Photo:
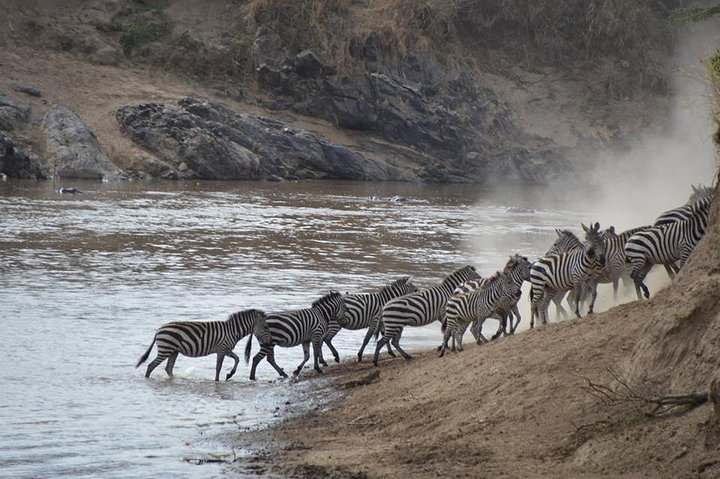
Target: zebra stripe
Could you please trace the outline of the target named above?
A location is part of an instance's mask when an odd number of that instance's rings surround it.
[[[520,287],[505,273],[498,273],[490,279],[484,289],[454,295],[447,301],[445,319],[443,341],[439,356],[443,356],[448,346],[448,341],[452,335],[458,351],[462,351],[462,338],[467,327],[474,321],[481,321],[494,314],[497,309],[504,308],[516,303],[520,295]]]
[[[705,198],[690,205],[690,215],[686,220],[652,227],[638,232],[630,237],[625,246],[625,253],[633,269],[631,276],[635,283],[635,287],[638,300],[642,300],[641,289],[647,299],[650,291],[644,283],[644,279],[654,264],[670,265],[678,262],[680,269],[684,265],[697,243],[703,236],[707,226],[707,222],[710,205],[710,198]]]
[[[377,343],[374,355],[373,363],[377,366],[380,351],[389,341],[405,359],[411,359],[410,355],[405,352],[399,345],[400,337],[405,326],[424,326],[442,318],[446,302],[456,287],[469,280],[480,278],[473,266],[466,266],[449,275],[438,285],[390,300],[383,308],[381,319],[384,329],[382,337]]]
[[[686,220],[695,215],[695,212],[699,209],[708,209],[712,201],[712,190],[708,190],[710,193],[703,196],[701,195],[698,200],[665,212],[660,215],[655,221],[652,226],[660,226]]]
[[[379,322],[377,318],[381,315],[383,306],[391,299],[415,292],[417,288],[411,283],[411,278],[407,276],[399,279],[387,285],[377,292],[371,293],[347,294],[343,296],[347,313],[338,321],[331,321],[328,332],[324,341],[331,351],[336,362],[339,362],[339,355],[331,342],[334,337],[342,328],[352,330],[368,329],[362,344],[357,354],[359,363],[361,362],[364,350],[375,332]],[[388,354],[393,354],[388,343]]]
[[[274,346],[291,347],[299,345],[303,347],[304,358],[293,374],[298,375],[309,358],[309,348],[312,343],[314,356],[314,369],[319,373],[323,373],[318,364],[328,365],[322,358],[321,348],[323,339],[327,333],[330,321],[337,320],[345,314],[345,305],[341,294],[333,291],[312,303],[311,308],[269,314],[266,321],[272,338],[272,343],[261,344],[261,350],[253,359],[250,375],[250,379],[254,379],[257,366],[263,358],[267,357],[268,361],[283,378],[288,376],[274,361]],[[246,347],[246,359],[250,354],[251,342],[249,341]]]
[[[499,308],[490,317],[499,321],[500,325],[497,332],[491,338],[496,339],[501,334],[507,335],[513,334],[521,321],[521,316],[517,305],[519,297],[514,302],[510,302],[504,308]],[[530,280],[530,274],[531,264],[526,257],[516,254],[510,257],[503,270],[519,288],[523,282]],[[461,285],[453,292],[453,296],[478,290],[487,286],[494,277],[490,277],[469,281]],[[484,320],[480,321],[473,321],[470,330],[478,343],[487,342],[482,333],[482,327]],[[508,323],[510,327],[510,331],[508,334]]]
[[[258,309],[250,309],[231,314],[226,321],[194,322],[172,322],[164,324],[158,329],[150,346],[137,362],[136,368],[146,361],[155,343],[157,343],[157,357],[147,367],[145,377],[149,377],[153,370],[165,360],[168,360],[165,369],[169,377],[173,375],[173,369],[178,353],[191,357],[199,357],[217,353],[215,381],[219,381],[219,375],[225,356],[229,356],[235,361],[232,370],[225,376],[228,381],[235,373],[240,359],[232,352],[238,341],[248,334],[253,334],[261,344],[266,344],[272,341],[266,322],[266,314]],[[249,342],[253,341],[251,336]]]
[[[582,225],[586,235],[585,242],[581,248],[566,253],[552,254],[539,259],[531,268],[531,328],[533,328],[535,316],[539,317],[542,324],[547,324],[547,310],[550,300],[559,293],[569,291],[574,288],[593,279],[601,273],[605,266],[605,239],[599,229],[600,225],[596,223],[590,228]],[[596,297],[596,287],[592,292],[591,311]],[[578,302],[576,302],[575,314],[580,317]]]

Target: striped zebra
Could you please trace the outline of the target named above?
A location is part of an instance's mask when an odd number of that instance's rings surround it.
[[[494,314],[498,308],[503,308],[519,299],[520,295],[520,286],[512,280],[508,274],[499,272],[490,279],[485,287],[465,293],[454,295],[447,301],[445,319],[442,330],[444,334],[439,356],[442,357],[448,347],[448,341],[452,336],[458,352],[462,350],[462,338],[468,326],[475,321],[483,321],[489,316]]]
[[[711,197],[706,197],[690,205],[689,215],[686,220],[656,226],[637,232],[628,239],[625,245],[625,253],[633,269],[631,276],[634,281],[638,300],[642,299],[641,290],[645,297],[649,299],[650,291],[644,283],[644,279],[654,264],[668,265],[678,263],[680,268],[684,265],[697,243],[702,237],[706,229]]]
[[[565,229],[556,229],[557,238],[553,244],[544,256],[555,254],[566,253],[582,247],[582,241],[572,231]],[[564,291],[553,296],[551,300],[555,305],[557,314],[563,318],[567,318],[568,314],[562,305],[562,301],[568,292]],[[581,294],[582,285],[579,285],[576,291],[571,291],[567,299],[570,306],[574,308],[573,304]]]
[[[507,335],[514,334],[521,321],[521,316],[517,305],[519,297],[513,301],[496,310],[490,317],[499,321],[500,325],[497,332],[493,335],[491,339],[496,339],[501,334]],[[527,257],[516,254],[510,257],[503,270],[503,273],[508,274],[519,289],[524,281],[529,281],[531,265]],[[493,277],[476,280],[472,280],[461,285],[454,291],[453,295],[467,293],[487,286]],[[481,333],[484,320],[473,321],[470,330],[478,344],[487,341]]]
[[[547,310],[550,300],[559,293],[569,291],[578,286],[587,283],[600,274],[605,266],[605,240],[599,229],[600,225],[596,223],[589,228],[582,224],[586,237],[582,247],[566,253],[552,254],[539,259],[531,268],[531,328],[533,328],[535,317],[539,317],[542,324],[547,324]],[[591,311],[596,297],[596,287],[592,292]],[[575,313],[580,318],[579,301],[576,301]]]
[[[611,226],[602,232],[606,242],[605,259],[605,269],[593,281],[596,285],[604,283],[612,283],[613,287],[613,299],[617,300],[617,296],[620,279],[630,280],[630,274],[632,268],[627,259],[625,252],[625,245],[628,239],[634,234],[650,227],[648,226],[642,226],[616,233],[614,227]],[[592,310],[588,312],[592,313]]]
[[[407,276],[399,279],[387,285],[377,292],[372,293],[346,294],[343,297],[345,303],[346,313],[338,322],[334,320],[330,322],[329,330],[324,341],[331,351],[336,362],[339,362],[339,354],[330,342],[342,328],[352,330],[368,329],[362,344],[357,354],[359,363],[361,362],[364,350],[375,332],[378,324],[377,318],[381,315],[383,306],[391,299],[415,292],[417,288],[411,283],[411,277]],[[388,343],[388,353],[392,356],[394,355]]]
[[[249,340],[251,343],[253,334],[261,344],[270,344],[272,340],[266,321],[266,316],[264,312],[256,309],[250,309],[231,314],[226,321],[192,322],[172,322],[162,325],[157,331],[150,346],[137,362],[136,368],[146,361],[155,343],[157,343],[157,357],[147,365],[145,377],[149,377],[155,368],[167,359],[167,363],[165,369],[168,376],[173,376],[173,368],[178,354],[193,357],[207,356],[213,353],[217,354],[215,381],[219,381],[219,376],[225,356],[231,357],[234,361],[234,365],[231,371],[225,376],[228,381],[235,373],[238,365],[239,359],[233,350],[239,340],[247,335],[252,334]]]
[[[267,356],[267,360],[282,377],[288,376],[274,361],[274,346],[293,347],[299,345],[303,347],[304,358],[293,374],[298,375],[309,358],[309,348],[312,343],[314,356],[314,369],[319,373],[323,373],[318,364],[321,362],[326,365],[322,357],[321,349],[323,340],[327,333],[330,321],[337,320],[345,314],[345,305],[341,294],[337,292],[331,292],[312,303],[310,308],[268,314],[266,321],[272,337],[272,343],[261,344],[261,351],[253,358],[250,379],[254,379],[257,366],[263,358]],[[245,352],[246,361],[250,357],[252,342],[248,341]]]
[[[438,285],[390,300],[383,308],[381,321],[384,328],[382,337],[377,343],[373,360],[373,364],[377,367],[380,351],[389,341],[405,359],[412,359],[400,346],[399,342],[405,326],[424,326],[442,318],[446,302],[458,286],[467,281],[480,277],[473,266],[468,265],[450,274]]]

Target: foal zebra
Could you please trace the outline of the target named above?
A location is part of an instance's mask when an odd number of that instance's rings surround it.
[[[304,358],[293,374],[298,375],[309,358],[309,347],[312,342],[314,357],[314,368],[318,373],[322,373],[319,364],[322,358],[321,349],[323,340],[328,330],[330,321],[338,319],[345,314],[345,305],[341,294],[337,292],[332,292],[313,302],[311,308],[268,314],[266,320],[272,339],[271,343],[261,344],[261,350],[253,359],[250,375],[250,379],[254,380],[257,366],[263,358],[267,356],[267,360],[282,377],[288,376],[274,361],[274,346],[291,347],[302,345]],[[250,357],[252,342],[248,341],[245,352],[246,361]]]
[[[329,330],[324,341],[331,351],[336,362],[339,362],[339,355],[331,342],[335,335],[343,328],[351,330],[369,329],[357,354],[359,363],[361,362],[364,350],[375,332],[379,322],[377,319],[381,316],[383,306],[391,299],[415,292],[417,288],[413,285],[409,276],[397,280],[384,287],[379,291],[374,293],[346,294],[343,298],[345,303],[346,313],[338,322],[334,320],[330,322]],[[388,353],[393,355],[388,345]]]
[[[256,309],[250,309],[231,314],[226,321],[194,322],[172,322],[165,324],[158,329],[150,346],[137,362],[136,368],[146,361],[155,343],[157,342],[157,357],[147,367],[145,377],[149,377],[153,370],[166,359],[168,360],[165,369],[168,376],[173,376],[173,367],[179,353],[193,358],[217,353],[215,381],[219,381],[219,376],[225,356],[231,357],[234,361],[234,366],[226,377],[227,381],[235,374],[239,359],[233,350],[238,341],[248,334],[254,334],[261,344],[270,344],[272,340],[266,321],[265,313]],[[253,340],[251,335],[249,343]]]
[[[642,299],[641,290],[645,297],[649,299],[650,291],[644,283],[644,279],[654,264],[672,265],[678,262],[680,269],[684,265],[697,243],[702,237],[706,229],[711,197],[706,197],[688,206],[687,211],[689,215],[687,219],[652,227],[638,232],[630,237],[625,245],[624,251],[633,269],[631,276],[634,281],[638,300]]]
[[[450,274],[438,285],[390,300],[383,308],[381,320],[384,328],[382,337],[377,343],[373,360],[373,364],[377,367],[380,351],[389,341],[405,359],[412,359],[400,346],[399,342],[405,326],[423,326],[431,323],[441,318],[447,301],[457,287],[464,282],[480,277],[473,266],[468,265]]]
[[[497,273],[484,288],[465,293],[454,295],[447,301],[445,320],[443,327],[444,336],[439,356],[443,356],[448,346],[448,341],[452,336],[458,351],[462,351],[462,338],[470,322],[481,321],[493,314],[499,308],[503,308],[519,299],[520,295],[520,287],[505,273]]]
[[[531,323],[529,327],[533,328],[535,316],[538,316],[542,324],[547,324],[547,310],[550,300],[558,294],[572,289],[590,281],[601,273],[605,265],[605,240],[599,229],[600,225],[596,222],[591,228],[581,225],[586,233],[585,243],[579,248],[566,253],[548,255],[535,262],[531,269]],[[592,289],[591,312],[596,296],[596,288]],[[579,301],[576,301],[575,313],[580,318]]]

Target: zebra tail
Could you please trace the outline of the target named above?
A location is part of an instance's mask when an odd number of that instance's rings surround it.
[[[156,341],[157,337],[157,335],[155,335],[152,342],[148,348],[145,352],[139,359],[135,366],[135,368],[137,368],[147,360]]]
[[[253,336],[251,333],[248,340],[245,348],[245,352],[244,356],[245,362],[247,365],[249,363],[252,347],[252,342]]]

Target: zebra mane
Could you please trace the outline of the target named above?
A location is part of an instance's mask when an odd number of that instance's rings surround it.
[[[390,283],[383,287],[382,290],[385,291],[393,288],[399,286],[407,284],[411,279],[413,277],[409,276],[405,276]]]
[[[257,316],[265,316],[264,311],[257,309],[248,309],[232,313],[228,316],[227,321],[240,320],[246,318]]]
[[[341,294],[335,291],[331,291],[330,293],[320,298],[312,303],[312,308],[320,307],[330,303],[336,299],[341,298]]]
[[[465,275],[471,271],[476,272],[475,267],[471,265],[467,265],[455,271],[447,276],[443,279],[442,283],[447,283],[451,282],[455,279],[464,275]]]

